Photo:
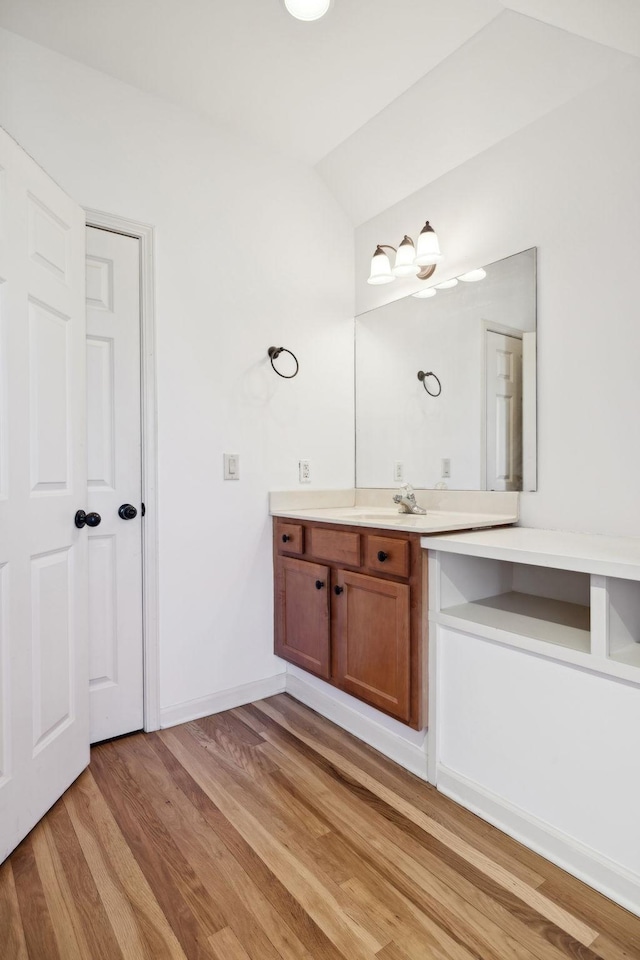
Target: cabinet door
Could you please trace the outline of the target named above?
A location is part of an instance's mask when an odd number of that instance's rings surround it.
[[[337,570],[334,579],[334,613],[336,626],[335,643],[338,682],[348,692],[404,721],[410,718],[410,586],[363,575]]]
[[[330,667],[329,568],[324,566],[288,557],[278,557],[276,563],[275,654],[305,669],[325,678],[329,677]]]

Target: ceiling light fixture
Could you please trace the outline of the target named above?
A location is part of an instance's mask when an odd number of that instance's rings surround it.
[[[314,21],[319,19],[327,13],[332,4],[332,0],[284,0],[285,9],[295,18],[302,21]]]
[[[416,277],[422,280],[428,279],[434,273],[437,263],[443,258],[436,233],[427,221],[418,237],[417,247],[409,236],[405,235],[398,248],[385,244],[379,244],[374,252],[371,263],[370,275],[367,282],[371,284],[382,284],[391,282],[397,277]],[[385,250],[392,250],[396,255],[393,269]]]

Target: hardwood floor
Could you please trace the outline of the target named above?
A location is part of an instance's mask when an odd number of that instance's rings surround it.
[[[0,959],[5,960],[169,960],[535,960],[640,958],[640,920],[445,798],[436,791],[287,696],[283,695],[152,735],[135,735],[94,748],[91,765],[0,869]]]

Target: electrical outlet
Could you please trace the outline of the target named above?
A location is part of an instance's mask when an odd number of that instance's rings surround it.
[[[394,464],[393,478],[395,482],[404,482],[404,465],[403,461],[395,461]]]
[[[443,458],[441,462],[441,478],[451,478],[451,462],[449,458]]]
[[[309,460],[299,460],[299,483],[311,483],[311,469]]]
[[[239,467],[239,454],[223,454],[224,472],[224,480],[239,480],[240,476]]]

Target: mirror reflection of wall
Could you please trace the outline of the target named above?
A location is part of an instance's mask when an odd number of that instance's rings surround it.
[[[425,300],[409,296],[356,317],[356,482],[358,487],[388,488],[406,479],[418,488],[444,487],[461,490],[534,490],[536,486],[536,370],[536,252],[535,247],[486,266],[486,277],[478,282],[460,283]],[[417,371],[434,372],[443,386],[438,398],[427,395]],[[425,381],[431,392],[437,392],[438,384],[432,376]]]

